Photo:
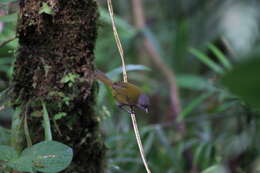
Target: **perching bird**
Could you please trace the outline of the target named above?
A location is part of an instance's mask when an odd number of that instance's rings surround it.
[[[104,73],[98,70],[96,71],[95,72],[95,78],[99,80],[109,87],[110,89],[111,87],[113,97],[114,97],[119,107],[125,110],[130,113],[133,113],[134,109],[134,107],[137,107],[143,110],[147,113],[148,113],[148,109],[150,102],[150,100],[148,96],[141,91],[141,89],[134,85],[130,83],[122,82],[114,82],[107,77]],[[130,111],[124,108],[127,106],[130,108]]]

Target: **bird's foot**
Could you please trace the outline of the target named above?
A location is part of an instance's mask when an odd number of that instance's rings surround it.
[[[130,106],[130,111],[131,113],[129,114],[135,114],[134,106]]]
[[[130,106],[130,110],[125,107],[129,105],[118,105],[118,107],[127,112],[130,114],[134,114],[135,112],[133,106]]]

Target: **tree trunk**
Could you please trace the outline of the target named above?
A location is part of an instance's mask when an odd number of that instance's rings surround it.
[[[44,131],[42,125],[42,107],[41,102],[45,103],[51,119],[58,118],[55,123],[51,121],[53,137],[54,140],[61,142],[73,148],[74,155],[72,164],[63,172],[83,173],[100,173],[104,172],[105,148],[100,133],[98,125],[98,119],[94,112],[96,86],[94,82],[93,75],[94,68],[93,63],[94,56],[93,51],[97,34],[96,20],[98,16],[97,11],[97,6],[95,0],[20,0],[20,16],[18,20],[17,33],[19,38],[20,48],[18,49],[13,78],[14,86],[13,102],[15,106],[19,106],[23,110],[27,110],[30,135],[34,144],[44,139]]]

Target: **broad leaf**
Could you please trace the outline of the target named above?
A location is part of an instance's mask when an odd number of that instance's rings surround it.
[[[33,170],[36,170],[42,172],[59,172],[68,167],[72,160],[73,154],[73,152],[71,148],[61,143],[53,141],[45,141],[34,145],[31,147],[24,150],[19,158],[8,163],[8,167],[9,166],[16,170],[24,172],[29,172]]]
[[[53,141],[45,141],[43,142],[42,142],[32,146],[29,150],[24,152],[25,155],[29,154],[32,158],[33,167],[37,170],[41,172],[57,172],[61,171],[67,167],[70,163],[72,159],[73,153],[72,149],[69,147],[61,143]]]
[[[10,163],[9,161],[7,165],[15,170],[23,172],[32,172],[33,170],[32,160],[30,156],[29,155],[27,156],[22,156],[17,159],[13,160],[11,160]]]
[[[18,155],[14,148],[11,147],[6,145],[0,145],[0,161],[6,161],[6,162],[11,160],[14,159],[18,158]]]
[[[260,70],[260,58],[253,56],[256,58],[250,59],[250,60],[236,66],[235,66],[233,70],[224,75],[222,82],[231,92],[239,97],[252,106],[256,108],[260,108],[260,91],[259,93],[260,85],[260,76],[259,78]]]

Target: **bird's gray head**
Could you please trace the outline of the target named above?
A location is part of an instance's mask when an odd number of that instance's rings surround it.
[[[141,94],[138,99],[138,101],[137,106],[141,109],[145,111],[147,114],[149,110],[148,109],[150,104],[150,100],[149,96],[148,96],[145,94]]]

